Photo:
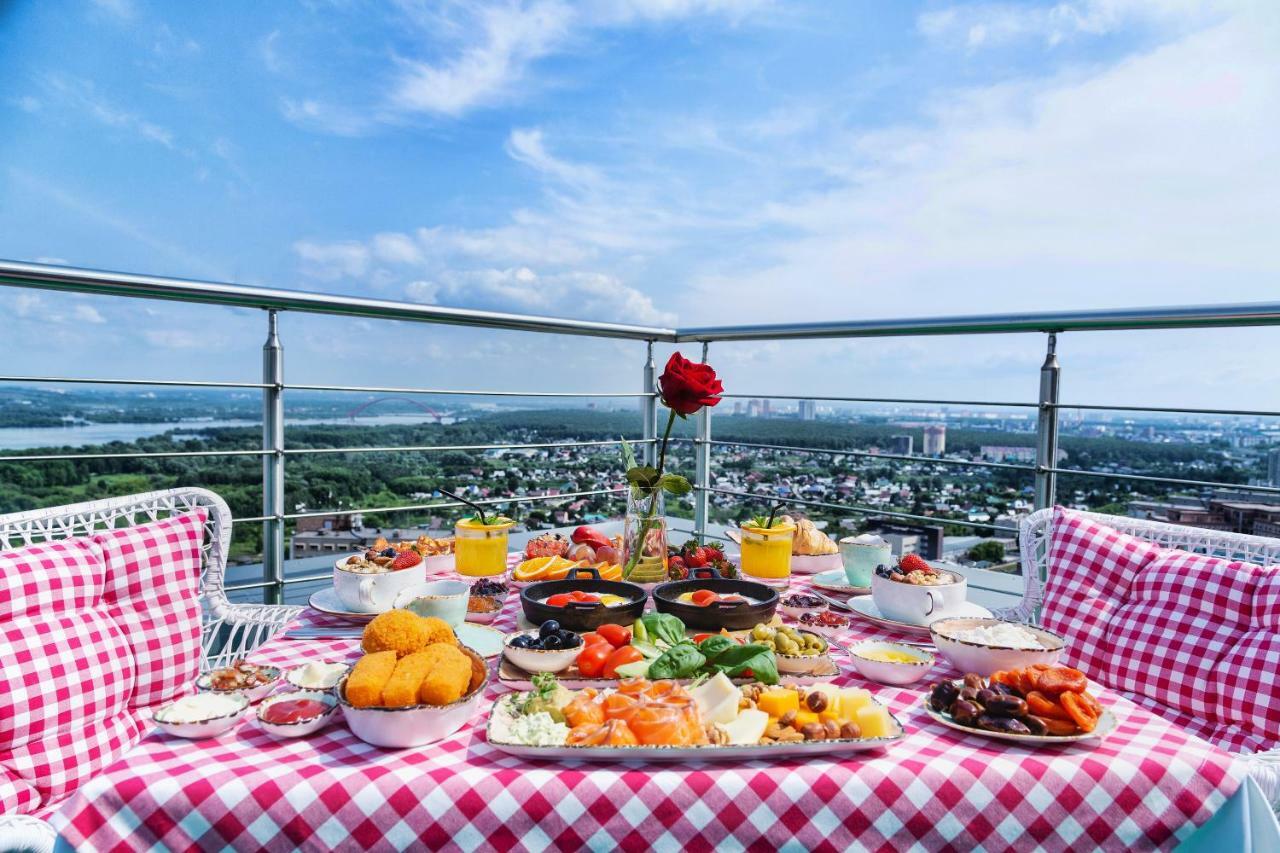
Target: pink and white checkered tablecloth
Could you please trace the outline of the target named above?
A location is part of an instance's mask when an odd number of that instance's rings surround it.
[[[891,688],[864,681],[844,664],[840,683],[868,686],[903,722],[907,736],[889,749],[839,761],[795,760],[667,765],[532,762],[504,755],[484,741],[485,714],[446,741],[417,749],[385,750],[359,742],[339,720],[309,739],[275,740],[247,721],[220,738],[188,742],[155,733],[79,792],[51,821],[64,839],[78,850],[289,849],[393,850],[414,847],[457,849],[794,849],[1058,850],[1170,848],[1210,817],[1239,785],[1228,755],[1113,693],[1100,696],[1118,718],[1119,728],[1101,744],[1033,750],[947,729],[930,720],[919,707],[924,688]],[[309,659],[356,659],[358,640],[275,640],[252,655],[255,661],[291,666]],[[884,631],[857,622],[844,640],[892,637]],[[513,594],[495,627],[513,628],[520,604]],[[940,663],[930,679],[954,674]],[[807,588],[807,579],[795,578],[791,590]],[[491,684],[489,699],[505,691]]]

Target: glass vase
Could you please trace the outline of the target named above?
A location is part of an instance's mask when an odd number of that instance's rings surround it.
[[[633,488],[628,490],[626,512],[624,520],[623,549],[624,578],[635,583],[660,583],[667,581],[667,530],[664,509],[664,494],[661,489],[649,494]]]

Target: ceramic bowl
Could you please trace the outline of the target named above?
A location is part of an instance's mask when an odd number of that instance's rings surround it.
[[[824,657],[828,655],[831,648],[827,645],[822,654],[816,655],[798,655],[784,654],[775,652],[776,663],[779,673],[793,675],[809,675],[824,665]],[[799,634],[814,634],[814,632],[803,630]]]
[[[518,632],[507,636],[503,653],[508,660],[520,669],[533,673],[541,672],[558,673],[568,669],[574,662],[583,649],[582,643],[570,649],[544,650],[513,647],[510,643],[518,636],[526,636],[537,637],[539,631]]]
[[[271,680],[263,684],[247,690],[239,689],[224,690],[212,688],[212,673],[205,673],[198,677],[196,681],[197,690],[222,695],[241,694],[247,698],[250,703],[257,702],[266,696],[280,683],[281,671],[278,667],[264,666],[260,668],[271,675]]]
[[[825,612],[841,620],[840,624],[834,625],[821,625],[813,624],[797,619],[799,626],[805,631],[817,634],[827,638],[834,638],[850,628],[851,624],[851,619],[843,614],[832,611]],[[821,609],[809,612],[815,614],[822,613]]]
[[[407,748],[421,746],[449,737],[477,715],[489,677],[489,667],[475,651],[465,646],[458,647],[473,660],[473,677],[467,693],[455,702],[445,706],[415,705],[398,708],[371,707],[355,708],[345,698],[346,678],[338,686],[336,696],[348,726],[356,737],[375,746],[394,748]]]
[[[805,593],[796,593],[782,597],[778,609],[786,616],[797,621],[803,613],[814,612],[819,612],[827,608],[827,604],[815,596]],[[791,597],[800,597],[811,598],[815,603],[811,605],[797,606],[786,603]]]
[[[929,628],[934,645],[961,673],[976,673],[986,677],[997,671],[1023,668],[1036,664],[1055,665],[1065,648],[1064,638],[1040,628],[991,618],[956,617],[936,620]],[[965,640],[954,639],[947,634],[977,627],[986,627],[1000,624],[1015,624],[1031,633],[1045,648],[1037,650],[1020,649],[982,644]]]
[[[396,608],[405,609],[423,617],[436,617],[455,627],[466,621],[467,612],[466,608],[470,593],[470,584],[455,580],[435,580],[402,589],[396,596],[393,603]]]
[[[301,737],[312,734],[325,726],[333,719],[338,707],[337,700],[331,690],[300,690],[278,694],[261,703],[256,711],[256,724],[264,731],[276,737]],[[325,710],[317,716],[291,723],[279,723],[269,722],[263,719],[263,712],[278,701],[296,699],[315,699],[325,705]]]
[[[175,702],[168,702],[156,709],[152,716],[157,728],[173,736],[192,739],[198,739],[216,737],[228,731],[239,723],[251,703],[244,694],[236,692],[218,694],[236,703],[235,710],[223,714],[192,722],[167,722],[164,715]]]
[[[932,654],[917,648],[898,643],[869,641],[856,644],[848,649],[850,658],[855,669],[866,678],[884,684],[899,686],[905,686],[916,682],[923,678],[935,664],[936,660]],[[909,663],[872,660],[863,654],[874,651],[890,651],[899,652],[910,656],[916,660]]]
[[[340,665],[344,667],[344,671],[338,675],[337,679],[332,686],[325,688],[301,683],[300,678],[305,665],[295,667],[286,672],[286,681],[297,690],[310,691],[332,692],[336,688],[336,684],[342,680],[350,670],[351,666],[340,662],[322,661],[322,663]]]
[[[470,623],[487,625],[495,621],[502,612],[504,602],[502,598],[497,596],[489,596],[496,600],[498,604],[497,609],[489,612],[477,612],[467,611],[465,621]]]

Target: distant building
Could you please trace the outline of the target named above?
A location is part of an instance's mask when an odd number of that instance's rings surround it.
[[[800,419],[804,421],[812,421],[816,419],[816,402],[813,400],[800,400],[798,405],[799,415]]]
[[[913,452],[913,436],[905,434],[901,434],[891,436],[890,445],[891,452],[898,455],[911,455]]]
[[[982,445],[979,450],[980,456],[984,459],[992,461],[1018,462],[1032,464],[1036,463],[1036,448],[1032,446],[996,446]],[[1060,463],[1068,458],[1067,452],[1062,449],[1058,449],[1056,463]]]
[[[945,453],[946,439],[946,425],[929,425],[924,428],[922,453],[928,456],[941,456]]]
[[[890,546],[896,559],[909,554],[917,554],[928,560],[941,560],[944,555],[945,536],[943,525],[912,525],[873,520],[866,530],[881,536]]]
[[[734,402],[732,411],[733,415],[741,415],[743,410],[742,403],[740,400]]]
[[[299,518],[289,548],[289,559],[295,559],[332,553],[336,554],[349,553],[366,549],[380,536],[392,541],[414,540],[423,535],[436,538],[452,533],[424,527],[365,527],[361,515],[331,515]]]
[[[767,399],[762,400],[761,412],[762,416],[767,417],[771,416],[772,412],[771,407],[771,401]]]
[[[1268,482],[1272,487],[1280,486],[1280,449],[1274,449],[1269,451],[1267,458],[1268,472]]]
[[[759,417],[761,413],[761,403],[758,399],[753,399],[748,402],[747,409],[747,416],[752,418]]]

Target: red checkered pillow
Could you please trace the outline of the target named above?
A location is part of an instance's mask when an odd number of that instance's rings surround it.
[[[106,567],[104,601],[111,616],[117,621],[131,644],[137,666],[137,683],[129,706],[135,708],[150,707],[179,695],[198,675],[201,656],[201,609],[198,601],[205,511],[199,510],[155,522],[96,534],[93,540],[101,546]]]
[[[1067,639],[1065,659],[1108,687],[1124,692],[1220,745],[1233,750],[1269,749],[1280,743],[1280,709],[1273,700],[1280,688],[1280,569],[1160,547],[1096,523],[1060,507],[1055,511],[1048,561],[1049,574],[1042,617],[1044,625]]]

